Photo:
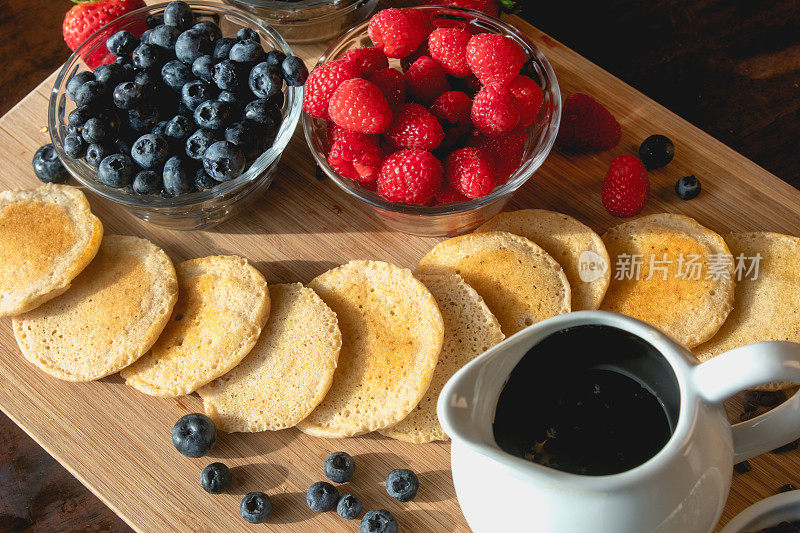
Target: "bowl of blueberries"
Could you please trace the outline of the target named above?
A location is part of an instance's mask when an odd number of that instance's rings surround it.
[[[215,3],[179,1],[149,6],[123,15],[95,33],[72,54],[59,73],[50,97],[48,123],[54,149],[71,176],[95,193],[119,203],[144,220],[174,229],[189,230],[213,226],[233,216],[270,186],[282,153],[296,130],[302,104],[302,86],[309,72],[302,60],[293,55],[288,43],[274,29],[238,8]]]

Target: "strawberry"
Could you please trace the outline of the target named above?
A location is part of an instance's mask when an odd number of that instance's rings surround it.
[[[510,131],[516,127],[520,119],[520,112],[518,102],[509,88],[499,83],[492,83],[483,87],[474,99],[471,110],[471,119],[476,128],[486,135],[492,137],[501,135]]]
[[[367,79],[378,87],[386,97],[387,101],[390,106],[396,106],[405,102],[406,96],[406,81],[403,73],[393,68],[385,68],[376,71],[371,75]]]
[[[379,137],[375,135],[369,135],[361,133],[353,132],[339,126],[332,122],[329,122],[327,131],[329,144],[332,146],[340,139],[357,140],[368,142],[376,146],[379,146]]]
[[[422,150],[400,150],[390,155],[383,161],[377,183],[377,193],[388,201],[418,204],[425,204],[431,200],[439,189],[441,185],[443,170],[441,163],[430,152]]]
[[[68,47],[74,51],[91,35],[110,22],[127,13],[146,6],[142,0],[103,0],[87,1],[73,0],[77,3],[66,14],[62,24],[62,31],[64,40]],[[114,57],[107,49],[104,42],[100,42],[97,48],[90,52],[88,56],[84,55],[84,60],[90,68],[94,69],[99,65],[113,61]],[[143,16],[141,23],[125,28],[138,37],[146,28]],[[108,37],[114,32],[109,32]]]
[[[368,33],[375,47],[383,51],[386,56],[392,58],[401,58],[413,53],[428,36],[431,29],[431,15],[423,10],[389,8],[379,12],[371,18],[368,28]]]
[[[368,141],[354,137],[346,136],[340,138],[334,143],[328,156],[328,160],[334,170],[341,175],[360,182],[373,182],[377,180],[384,154],[378,146]]]
[[[508,87],[517,100],[519,105],[520,117],[520,126],[528,126],[534,123],[537,114],[543,103],[543,93],[541,87],[532,79],[526,76],[519,75],[508,84]]]
[[[386,139],[395,147],[403,149],[412,149],[433,150],[441,144],[445,134],[438,120],[429,111],[419,104],[409,103],[402,105],[396,110],[394,120],[385,135]]]
[[[393,115],[385,97],[377,86],[361,78],[353,78],[342,82],[337,88],[331,97],[328,107],[328,113],[334,123],[339,126],[355,132],[370,134],[380,134],[386,131],[391,124]]]
[[[497,184],[502,184],[508,181],[509,177],[518,169],[523,157],[527,134],[523,130],[518,128],[507,134],[496,137],[487,137],[476,131],[467,141],[467,145],[481,149],[492,158],[494,163],[495,177]]]
[[[431,113],[437,118],[452,124],[469,123],[472,100],[465,93],[458,91],[449,91],[440,95],[433,103],[430,108]]]
[[[601,197],[603,206],[609,214],[619,217],[628,217],[640,213],[646,204],[649,194],[650,185],[646,170],[641,160],[634,156],[627,154],[622,154],[612,160],[602,185]]]
[[[500,17],[500,11],[510,13],[515,13],[519,12],[519,8],[515,6],[514,0],[438,0],[428,3],[439,5],[466,8],[476,10],[495,17]]]
[[[362,77],[366,78],[379,69],[384,69],[389,67],[388,60],[381,50],[371,47],[365,47],[350,50],[343,55],[341,59],[347,61],[354,63],[358,71],[358,77]]]
[[[439,191],[435,194],[435,204],[444,204],[469,200],[470,199],[459,192],[447,183],[445,183]]]
[[[445,74],[444,69],[435,61],[428,56],[421,56],[418,60],[414,62],[405,74],[408,89],[412,97],[421,104],[429,105],[441,94],[450,90],[450,86]]]
[[[619,143],[621,136],[621,127],[612,114],[600,104],[588,95],[576,93],[566,99],[563,106],[560,127],[557,139],[558,144],[564,148],[575,150],[581,149],[602,151],[612,149]]]
[[[304,86],[304,97],[303,108],[310,116],[326,120],[330,120],[328,109],[330,99],[335,91],[343,81],[358,77],[357,65],[348,61],[336,60],[316,67],[310,74]]]
[[[457,191],[469,198],[477,198],[485,196],[495,188],[494,167],[491,158],[482,149],[467,147],[452,152],[445,161],[445,177],[447,182]]]
[[[497,82],[505,84],[511,81],[519,74],[526,59],[525,53],[520,45],[512,39],[503,35],[483,33],[472,37],[467,45],[466,56],[469,67],[484,85]]]
[[[450,74],[458,78],[465,77],[472,73],[466,59],[466,47],[472,36],[470,32],[465,29],[449,28],[440,28],[433,31],[430,36],[428,41],[428,45],[431,57],[435,60]]]

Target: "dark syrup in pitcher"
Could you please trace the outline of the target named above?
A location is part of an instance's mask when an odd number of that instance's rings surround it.
[[[642,464],[659,452],[669,440],[678,418],[680,399],[677,381],[669,364],[651,345],[640,338],[616,328],[601,326],[578,326],[553,334],[532,347],[513,370],[498,400],[493,428],[496,442],[506,452],[555,469],[582,475],[609,475],[626,471]]]

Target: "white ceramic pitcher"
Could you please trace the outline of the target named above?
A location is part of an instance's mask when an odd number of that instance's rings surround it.
[[[459,503],[470,527],[477,533],[516,532],[563,533],[585,533],[710,532],[719,519],[728,496],[733,464],[800,438],[800,393],[764,415],[730,426],[722,401],[745,388],[774,381],[800,381],[800,344],[785,342],[764,342],[738,348],[700,365],[687,349],[653,327],[623,315],[600,311],[585,311],[563,315],[538,323],[505,340],[464,367],[447,383],[438,401],[438,416],[446,432],[452,439],[452,472]],[[513,369],[532,347],[553,333],[584,325],[607,326],[623,330],[645,341],[666,361],[665,372],[673,372],[681,402],[673,433],[664,448],[642,465],[619,474],[600,476],[579,475],[556,470],[506,453],[496,443],[492,428],[496,403]]]

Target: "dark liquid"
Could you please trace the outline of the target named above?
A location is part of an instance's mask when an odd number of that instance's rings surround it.
[[[513,370],[497,404],[493,429],[497,444],[508,453],[566,472],[589,475],[608,475],[623,472],[642,464],[659,452],[670,438],[679,412],[679,393],[676,379],[667,362],[646,341],[615,328],[596,326],[580,326],[551,335],[532,348]]]

